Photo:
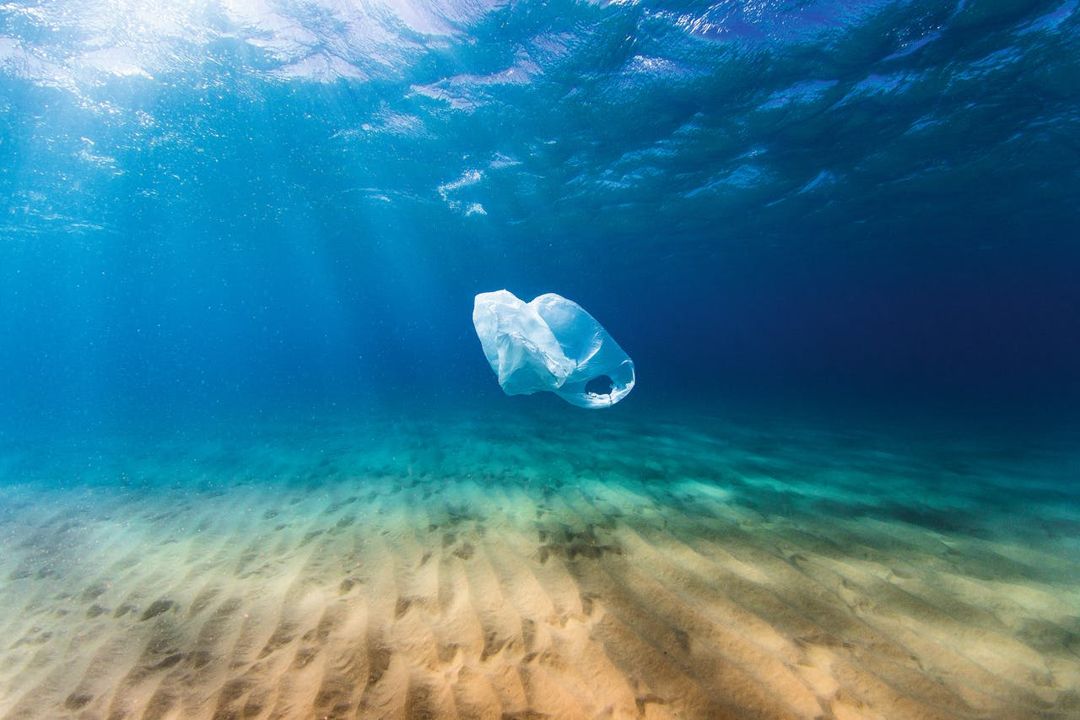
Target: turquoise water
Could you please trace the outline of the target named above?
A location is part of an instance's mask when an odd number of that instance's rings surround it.
[[[212,432],[142,433],[4,449],[0,618],[6,643],[0,670],[0,709],[6,717],[708,717],[1071,717],[1077,702],[1080,579],[1076,490],[1062,483],[1079,462],[1075,435],[1029,442],[837,425],[757,417],[719,418],[683,411],[579,416],[571,425],[588,443],[565,436],[560,407],[545,412],[309,417],[305,422],[217,423]]]
[[[1080,11],[1075,1],[560,2],[18,0],[0,7],[0,718],[955,718],[1074,718],[1080,710],[1080,503],[1080,284]],[[505,288],[526,300],[555,291],[590,311],[634,361],[636,387],[617,407],[589,412],[546,394],[508,398],[499,387],[470,322],[475,295]]]

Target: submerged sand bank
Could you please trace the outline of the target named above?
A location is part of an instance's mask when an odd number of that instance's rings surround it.
[[[302,440],[148,447],[126,458],[121,482],[48,491],[38,482],[0,488],[0,718],[916,718],[1071,718],[1080,715],[1080,573],[1077,568],[1075,512],[1049,503],[984,507],[971,475],[932,496],[933,464],[848,438],[803,436],[765,447],[766,435],[747,435],[726,440],[654,425],[647,436],[623,426],[578,449],[557,438],[535,438],[514,424],[417,425],[311,432]],[[1032,527],[990,532],[995,515]],[[970,468],[992,486],[1001,464]]]

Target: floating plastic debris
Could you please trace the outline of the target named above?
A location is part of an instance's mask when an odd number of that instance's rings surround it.
[[[553,392],[568,402],[583,408],[608,408],[624,398],[633,388],[636,380],[633,362],[598,321],[576,303],[557,294],[547,293],[525,303],[507,290],[477,294],[474,303],[473,322],[484,352],[504,391],[509,395],[531,394],[542,391]]]

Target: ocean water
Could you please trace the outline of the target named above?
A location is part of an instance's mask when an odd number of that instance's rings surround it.
[[[1080,4],[1054,1],[551,2],[347,0],[17,0],[0,5],[0,719],[85,720],[351,718],[583,718],[1065,720],[1080,716]],[[548,394],[505,396],[485,359],[470,319],[475,295],[504,288],[525,299],[553,291],[584,305],[636,362],[637,387],[616,407],[585,411]]]

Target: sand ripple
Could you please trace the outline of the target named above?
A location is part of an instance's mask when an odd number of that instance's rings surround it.
[[[916,489],[941,470],[933,462],[886,454],[872,441],[803,436],[797,449],[759,432],[723,441],[654,424],[646,438],[631,428],[598,432],[587,454],[549,436],[523,442],[527,428],[464,422],[452,428],[417,424],[310,432],[302,442],[277,438],[199,444],[178,440],[115,452],[128,480],[103,483],[82,478],[63,491],[32,481],[0,487],[0,717],[7,719],[308,718],[793,718],[1074,718],[1080,716],[1080,595],[1075,518],[1066,511],[985,507],[969,492],[940,493],[940,516]],[[986,529],[1007,517],[1039,523],[1044,540]],[[868,478],[905,478],[886,490],[868,486]]]

